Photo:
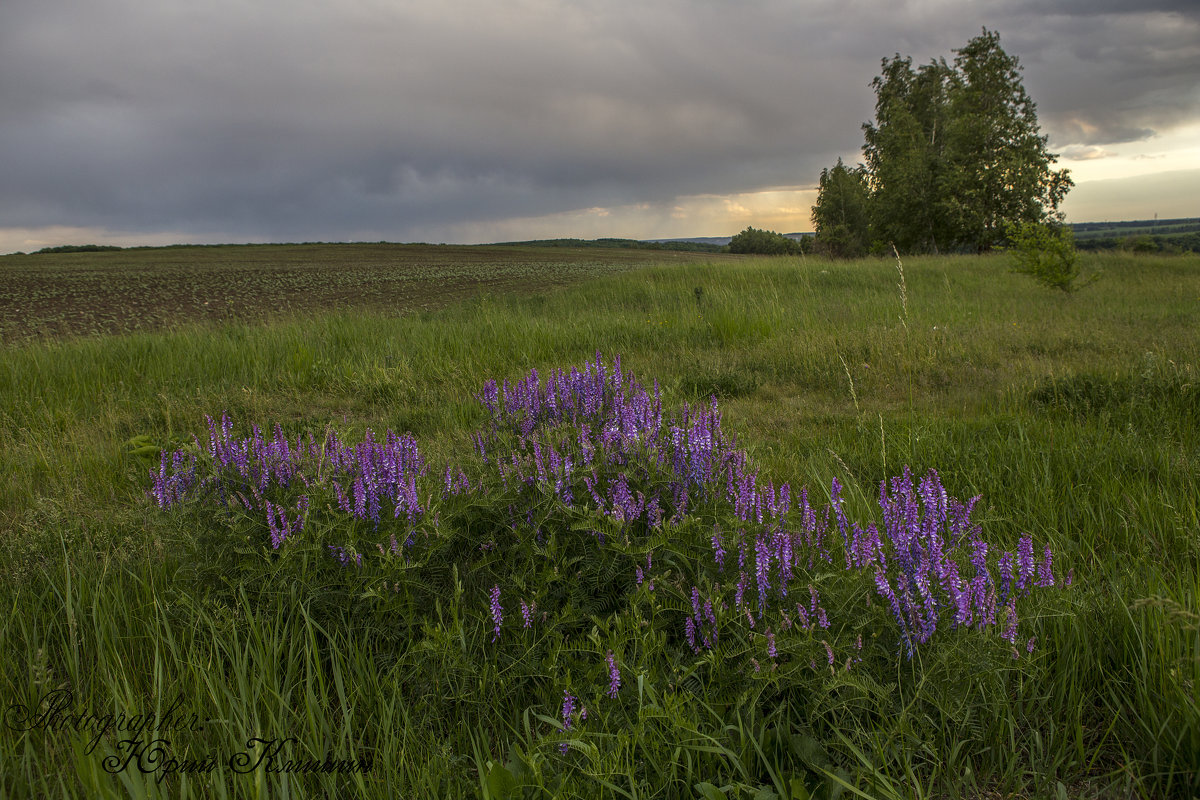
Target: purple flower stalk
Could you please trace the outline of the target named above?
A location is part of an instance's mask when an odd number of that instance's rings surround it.
[[[569,731],[572,729],[576,714],[576,710],[575,705],[578,699],[570,694],[568,690],[564,690],[564,696],[561,711],[563,723],[563,731]],[[560,754],[566,754],[569,745],[565,741],[560,744]],[[579,713],[580,720],[586,719],[586,710],[581,709]]]
[[[520,602],[522,616],[524,621],[523,628],[527,629],[532,627],[532,617],[535,606],[528,604],[522,599]]]
[[[1055,581],[1052,569],[1052,551],[1048,544],[1044,550],[1044,556],[1043,560],[1039,565],[1036,586],[1044,588],[1055,586]]]
[[[719,571],[722,570],[726,553],[722,546],[719,528],[715,527],[711,539],[714,555],[714,560],[716,561]]]
[[[607,653],[607,663],[610,682],[607,694],[609,698],[616,698],[621,684],[620,673],[616,664],[614,656],[611,650]]]
[[[332,556],[337,559],[344,566],[348,566],[353,565],[357,567],[361,567],[362,561],[362,554],[356,554],[352,555],[344,548],[339,546],[329,545],[328,547]]]
[[[769,579],[770,561],[770,549],[765,535],[761,535],[756,539],[755,548],[755,574],[758,592],[759,617],[761,618],[765,610],[767,593],[770,587]]]
[[[490,593],[490,605],[491,617],[494,624],[494,633],[493,642],[497,641],[501,629],[501,625],[503,617],[503,609],[499,602],[501,592],[499,586],[495,584]]]
[[[1005,607],[1007,614],[1007,624],[1002,636],[1011,643],[1015,643],[1017,635],[1018,617],[1014,602],[1010,601],[1009,605]]]
[[[1018,566],[1017,583],[1017,590],[1024,593],[1033,577],[1035,569],[1033,559],[1033,549],[1031,536],[1025,535],[1019,541],[1017,562]]]
[[[811,629],[811,623],[808,614],[801,603],[797,603],[796,607],[801,627],[803,627],[806,631]]]

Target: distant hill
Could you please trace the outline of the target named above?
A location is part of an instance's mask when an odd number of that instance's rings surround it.
[[[518,241],[495,243],[502,246],[593,248],[616,248],[708,252],[720,252],[729,245],[732,235],[721,237],[687,237],[639,240],[616,238],[603,238],[591,240],[571,238]],[[799,240],[814,234],[797,232],[782,235],[792,239]]]
[[[496,243],[502,246],[585,248],[612,248],[703,252],[720,252],[724,245],[716,242],[722,241],[728,245],[729,237],[722,239],[716,238],[684,239],[640,240],[613,238],[605,238],[590,240],[570,238],[517,241]]]
[[[714,245],[720,247],[728,246],[733,236],[725,236],[723,237],[699,237],[664,239],[658,239],[644,240],[650,243],[662,243],[679,242],[705,244]],[[785,237],[797,240],[814,235],[814,233],[794,232],[783,234]]]
[[[1077,248],[1083,250],[1125,249],[1140,252],[1200,252],[1200,218],[1073,223],[1069,225],[1074,233]]]

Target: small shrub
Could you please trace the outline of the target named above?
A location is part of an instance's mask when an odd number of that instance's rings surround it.
[[[1068,226],[1026,222],[1011,226],[1008,231],[1009,251],[1014,263],[1014,271],[1030,275],[1045,285],[1069,294],[1094,281],[1097,276],[1093,276],[1081,283],[1077,282],[1079,277],[1078,256],[1074,243],[1073,231]]]

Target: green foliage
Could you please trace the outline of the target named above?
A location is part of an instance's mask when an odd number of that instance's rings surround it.
[[[1095,280],[1096,276],[1081,284],[1077,282],[1080,272],[1071,227],[1032,222],[1011,225],[1008,231],[1010,256],[1014,264],[1014,271],[1030,275],[1046,286],[1069,294]]]
[[[876,93],[876,119],[863,125],[865,137],[862,176],[868,187],[872,250],[894,245],[902,252],[987,251],[1001,242],[1009,225],[1025,222],[1043,222],[1051,219],[1072,183],[1066,170],[1051,170],[1056,157],[1046,150],[1047,138],[1040,133],[1035,106],[1022,85],[1019,62],[1001,48],[998,34],[986,30],[957,52],[952,66],[941,58],[914,70],[910,57],[883,58],[881,75],[872,82]]]
[[[864,255],[867,251],[870,237],[869,194],[864,167],[846,168],[840,158],[835,166],[821,172],[817,203],[813,208],[812,217],[819,249],[836,258],[852,258]]]
[[[946,157],[949,195],[957,205],[953,217],[961,244],[981,252],[1002,242],[1007,228],[1014,223],[1045,221],[1055,212],[1073,183],[1065,170],[1053,171],[1050,166],[1057,158],[1046,150],[1048,138],[1040,134],[1035,105],[1021,83],[1019,60],[1001,49],[998,33],[985,31],[956,53],[955,66],[956,77],[948,95],[949,126]]]
[[[885,245],[891,243],[904,252],[935,252],[948,247],[953,236],[950,210],[952,206],[947,190],[946,150],[950,91],[956,76],[942,59],[913,71],[911,59],[898,56],[882,61],[882,74],[871,83],[876,93],[876,122],[863,124],[865,139],[862,178],[870,187],[869,215],[874,238]]]
[[[729,252],[736,254],[778,255],[798,255],[801,251],[800,243],[779,233],[748,227],[730,239]]]

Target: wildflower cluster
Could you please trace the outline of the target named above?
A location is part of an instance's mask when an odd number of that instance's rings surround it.
[[[1048,546],[1036,560],[1034,544],[1026,535],[1013,553],[991,546],[971,517],[979,497],[961,502],[949,496],[935,470],[916,480],[909,470],[879,486],[879,520],[850,520],[837,479],[829,483],[829,503],[815,505],[806,489],[764,479],[724,429],[717,401],[666,414],[658,384],[646,388],[616,360],[607,365],[598,353],[594,361],[541,377],[536,369],[515,383],[488,381],[477,396],[487,419],[472,435],[474,458],[430,471],[411,435],[365,433],[361,441],[346,444],[334,431],[288,439],[277,425],[269,439],[256,426],[249,437],[236,438],[228,415],[208,422],[208,442],[195,441],[195,453],[163,453],[149,493],[163,509],[201,498],[248,513],[276,552],[308,533],[317,514],[322,535],[347,537],[324,546],[338,565],[387,575],[399,559],[408,575],[423,574],[431,584],[448,570],[447,558],[474,578],[479,628],[494,643],[524,633],[561,610],[563,593],[590,591],[619,611],[646,602],[676,619],[667,642],[694,655],[724,647],[741,658],[738,669],[790,663],[833,668],[840,656],[848,669],[863,658],[863,627],[872,621],[895,625],[894,633],[884,637],[909,659],[941,629],[995,629],[1011,645],[1018,640],[1018,604],[1033,590],[1059,585]],[[516,590],[521,617],[505,620],[500,595],[514,575],[504,573],[507,553],[554,553],[576,571],[570,587],[557,594],[523,583]],[[821,599],[829,575],[840,584],[864,587],[858,598],[878,597],[884,616]],[[599,650],[607,669],[609,699],[618,699],[621,677],[612,650]],[[564,732],[584,718],[575,697],[564,691],[562,710]],[[435,593],[409,607],[430,608]],[[479,507],[490,509],[485,526],[479,523]],[[655,560],[655,550],[673,558]]]
[[[237,438],[232,434],[233,423],[226,413],[218,423],[206,416],[209,434],[207,445],[195,439],[195,449],[208,456],[206,477],[199,476],[195,454],[161,452],[159,469],[152,472],[153,485],[150,494],[161,508],[171,507],[194,495],[215,495],[220,505],[264,513],[272,547],[277,550],[287,538],[303,530],[311,505],[309,488],[332,490],[338,511],[353,518],[368,521],[376,531],[384,514],[402,522],[411,533],[424,515],[416,486],[427,470],[412,435],[399,436],[388,430],[383,441],[377,441],[369,428],[361,442],[348,445],[330,428],[319,444],[311,433],[290,441],[277,424],[270,439],[255,424],[250,437]],[[295,485],[303,488],[292,509],[268,498],[286,495]]]

